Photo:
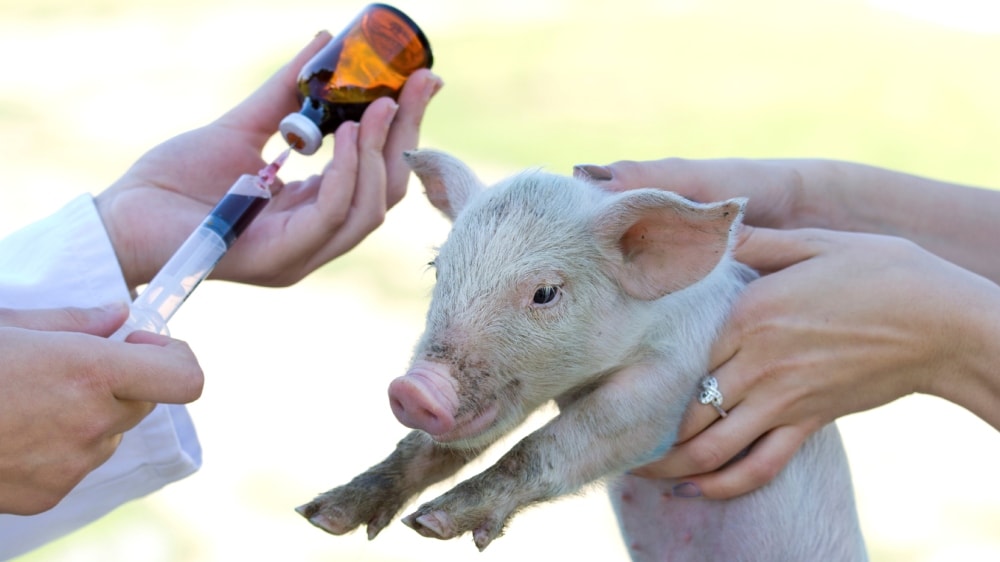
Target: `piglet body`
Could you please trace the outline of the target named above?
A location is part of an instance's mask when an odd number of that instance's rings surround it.
[[[626,543],[634,560],[864,560],[865,553],[855,511],[848,467],[835,426],[828,426],[813,436],[773,483],[753,493],[725,502],[673,497],[673,483],[622,475],[629,469],[659,458],[675,441],[681,417],[708,368],[709,347],[737,295],[755,274],[730,256],[744,201],[734,200],[704,205],[652,188],[613,194],[576,179],[529,171],[487,189],[463,163],[441,152],[419,151],[406,155],[433,204],[455,222],[434,263],[438,278],[422,336],[408,372],[389,384],[390,406],[401,423],[414,429],[387,459],[345,485],[326,492],[298,510],[314,524],[337,535],[365,524],[371,539],[421,490],[451,475],[544,404],[555,399],[561,413],[512,447],[496,464],[407,515],[402,521],[424,536],[446,539],[470,532],[480,550],[500,535],[511,516],[522,508],[577,491],[591,482],[607,479]]]

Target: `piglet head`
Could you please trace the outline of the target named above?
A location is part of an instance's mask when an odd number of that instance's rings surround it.
[[[425,187],[429,201],[454,223],[434,262],[437,278],[424,333],[417,345],[409,372],[391,383],[389,393],[392,409],[402,424],[425,431],[438,441],[473,447],[485,445],[513,427],[544,402],[569,393],[585,392],[593,383],[648,353],[646,332],[660,314],[650,304],[677,293],[709,275],[728,254],[742,208],[741,200],[701,206],[671,193],[650,189],[611,194],[580,180],[534,171],[519,174],[489,189],[461,161],[441,152],[422,150],[404,156]]]

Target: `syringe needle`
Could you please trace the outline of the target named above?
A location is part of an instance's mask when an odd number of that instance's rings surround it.
[[[285,162],[291,153],[291,148],[287,148],[269,164],[260,170],[257,175],[268,189],[270,188],[276,178],[277,172]]]

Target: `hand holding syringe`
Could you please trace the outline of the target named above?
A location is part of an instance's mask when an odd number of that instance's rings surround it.
[[[167,334],[166,324],[201,281],[206,278],[236,239],[247,227],[271,198],[270,188],[276,178],[276,174],[290,153],[290,149],[285,151],[255,175],[249,174],[241,175],[209,214],[166,263],[131,305],[129,318],[109,339],[122,341],[134,331],[140,330]]]

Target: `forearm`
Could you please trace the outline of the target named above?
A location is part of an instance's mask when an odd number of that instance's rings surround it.
[[[813,226],[840,230],[881,233],[907,238],[951,262],[978,273],[996,282],[1000,282],[1000,259],[996,254],[996,241],[1000,239],[1000,222],[995,218],[1000,212],[1000,191],[958,185],[865,165],[827,160],[800,160],[791,162],[801,178],[801,189],[793,215],[795,223],[785,226],[796,227]]]

